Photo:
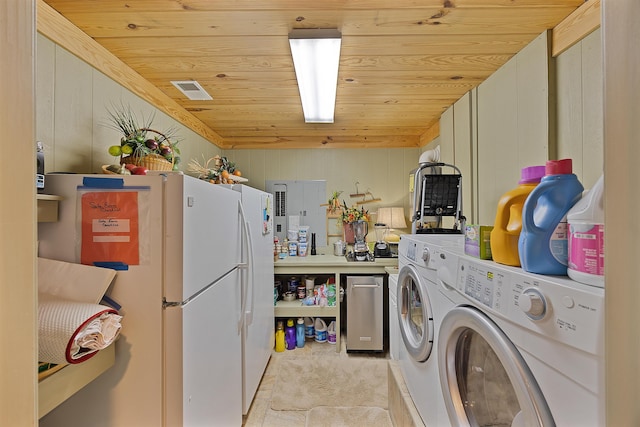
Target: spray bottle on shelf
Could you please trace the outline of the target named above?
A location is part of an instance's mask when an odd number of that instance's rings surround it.
[[[303,318],[299,317],[297,320],[296,325],[296,345],[299,349],[300,348],[304,347],[305,341],[305,323]]]
[[[285,348],[285,335],[282,321],[278,321],[277,323],[277,327],[275,337],[275,351],[278,352],[284,352]]]
[[[288,319],[286,325],[285,332],[286,350],[294,350],[296,347],[296,335],[294,323],[293,319]]]

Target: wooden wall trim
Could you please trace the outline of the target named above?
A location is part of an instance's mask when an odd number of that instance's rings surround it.
[[[553,29],[552,56],[555,57],[600,27],[601,21],[601,13],[600,0],[588,0],[560,23]]]
[[[418,146],[423,147],[427,145],[435,139],[440,136],[440,123],[438,119],[437,121],[430,126],[429,129],[420,136],[420,142]]]
[[[220,148],[225,148],[223,138],[149,82],[66,19],[42,0],[37,0],[37,30],[43,35],[72,53],[109,77],[203,137]]]

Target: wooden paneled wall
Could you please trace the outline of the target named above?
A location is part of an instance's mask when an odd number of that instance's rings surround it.
[[[0,361],[3,371],[0,375],[0,426],[37,426],[37,302],[36,283],[37,277],[35,257],[36,245],[36,204],[35,174],[36,168],[33,113],[35,92],[33,75],[34,57],[33,41],[35,9],[31,1],[19,0],[3,0],[0,4],[0,58],[0,119],[5,157],[0,172],[0,317]]]

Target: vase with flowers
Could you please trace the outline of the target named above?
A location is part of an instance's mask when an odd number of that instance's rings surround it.
[[[368,222],[370,218],[368,211],[361,207],[354,206],[350,207],[347,206],[345,201],[343,199],[343,204],[338,219],[339,223],[343,224],[344,230],[345,241],[350,244],[353,244],[355,242],[354,231],[353,233],[352,223],[356,221],[363,220]]]
[[[111,145],[108,150],[111,155],[120,157],[120,163],[124,165],[133,165],[145,168],[149,170],[160,170],[164,171],[175,170],[180,160],[180,151],[177,146],[178,141],[175,136],[175,129],[172,128],[162,132],[152,128],[153,114],[140,120],[131,110],[128,106],[122,106],[108,110],[111,127],[123,133],[119,145]]]

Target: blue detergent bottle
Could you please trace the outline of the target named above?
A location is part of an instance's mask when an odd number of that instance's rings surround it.
[[[539,274],[554,275],[567,275],[568,253],[568,238],[567,213],[581,197],[584,188],[572,171],[572,159],[567,159],[547,161],[545,165],[545,174],[540,183],[528,196],[523,207],[522,218],[522,228],[518,243],[518,249],[522,268],[526,271]]]
[[[300,348],[304,347],[305,341],[305,323],[304,318],[300,317],[297,319],[296,328],[296,347]]]

